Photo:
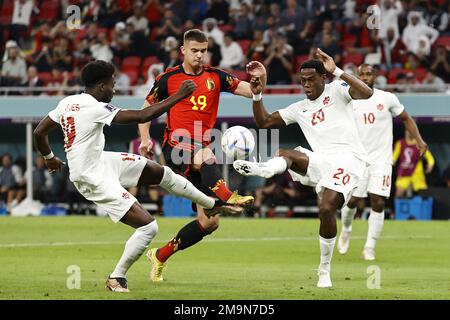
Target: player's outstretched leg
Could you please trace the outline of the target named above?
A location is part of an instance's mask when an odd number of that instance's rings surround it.
[[[215,156],[209,148],[202,148],[194,155],[194,168],[200,173],[202,184],[206,186],[221,200],[229,204],[247,207],[252,205],[254,201],[254,196],[245,196],[239,195],[237,191],[232,192],[227,186],[222,174],[221,168],[219,164],[217,164]]]
[[[136,202],[123,217],[120,221],[136,229],[136,230],[126,243],[124,251],[114,270],[108,278],[106,282],[106,289],[116,292],[129,292],[128,286],[127,286],[126,273],[132,265],[142,254],[148,246],[158,231],[158,226],[156,221],[140,204]]]
[[[296,150],[290,150],[280,149],[278,152],[278,156],[265,162],[254,162],[242,160],[238,160],[234,161],[233,166],[238,173],[245,176],[259,176],[265,178],[269,178],[277,174],[284,173],[287,169],[291,169],[301,174],[305,174],[308,166],[309,160],[306,154]]]
[[[352,223],[357,210],[357,199],[354,197],[352,197],[344,208],[341,209],[341,218],[342,226],[340,235],[338,241],[337,247],[340,254],[346,254],[349,248],[350,240],[352,229]]]
[[[376,243],[380,236],[383,228],[385,212],[384,213],[385,202],[385,198],[381,196],[370,193],[371,207],[370,215],[368,219],[368,229],[367,238],[362,254],[362,259],[369,261],[375,260],[375,249]]]
[[[325,288],[332,287],[331,276],[331,262],[337,233],[336,220],[336,212],[338,208],[343,207],[344,199],[342,194],[330,189],[325,188],[322,194],[322,198],[319,207],[320,229],[319,228],[320,251],[321,255],[320,260],[320,264],[318,270],[318,275],[319,279],[317,285],[320,288]]]

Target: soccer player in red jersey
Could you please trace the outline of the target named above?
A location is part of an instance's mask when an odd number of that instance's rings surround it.
[[[184,61],[181,65],[168,69],[156,79],[155,83],[146,99],[143,107],[151,107],[155,103],[172,95],[183,81],[190,79],[197,84],[197,88],[192,95],[176,104],[167,115],[163,146],[163,152],[168,164],[175,172],[183,174],[196,186],[201,190],[226,202],[234,205],[247,206],[253,204],[254,198],[250,196],[243,196],[229,190],[222,176],[220,165],[216,163],[216,158],[209,147],[210,137],[205,132],[213,127],[216,121],[219,103],[220,92],[228,92],[249,98],[253,96],[249,83],[238,79],[233,75],[211,66],[203,65],[208,45],[207,36],[201,31],[197,29],[192,29],[185,32],[181,51],[184,56]],[[185,249],[197,243],[217,229],[219,224],[219,216],[209,217],[205,215],[203,208],[197,206],[197,219],[189,223],[179,230],[176,236],[163,247],[149,250],[147,256],[152,264],[152,268],[150,276],[152,281],[163,281],[162,272],[167,259],[177,251]],[[151,148],[150,123],[139,124],[139,129],[142,141],[140,151],[142,155],[148,156]],[[264,84],[266,79],[266,71],[263,65],[258,62],[250,62],[247,66],[247,72],[252,76],[260,77]],[[190,163],[179,163],[172,158],[173,152],[186,155]],[[183,142],[185,136],[191,143]],[[176,138],[179,136],[183,137],[182,141]]]

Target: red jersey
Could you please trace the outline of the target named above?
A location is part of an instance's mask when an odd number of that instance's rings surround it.
[[[197,88],[191,96],[179,102],[171,108],[167,115],[163,146],[167,143],[173,147],[194,150],[191,144],[180,143],[176,137],[190,137],[192,144],[194,140],[205,145],[209,144],[210,136],[204,133],[208,130],[212,129],[216,121],[218,111],[220,92],[229,92],[234,93],[240,81],[235,76],[220,69],[208,66],[204,66],[202,72],[196,76],[185,73],[182,64],[173,68],[169,68],[162,74],[157,77],[153,87],[145,100],[151,105],[163,100],[177,92],[184,80],[191,80],[196,83]],[[195,131],[193,127],[197,127]]]

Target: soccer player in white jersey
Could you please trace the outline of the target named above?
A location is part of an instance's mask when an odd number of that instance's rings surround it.
[[[313,151],[298,147],[294,150],[279,150],[278,156],[266,162],[261,163],[238,160],[234,162],[234,168],[243,175],[256,175],[267,178],[282,173],[288,168],[294,180],[315,187],[320,199],[319,210],[320,225],[319,234],[321,258],[318,273],[318,287],[331,287],[331,260],[337,234],[336,219],[336,212],[346,204],[358,182],[364,175],[367,154],[358,137],[352,108],[350,103],[352,99],[368,99],[372,94],[372,90],[361,81],[337,68],[332,58],[317,48],[317,55],[320,60],[310,60],[303,63],[300,69],[300,80],[307,98],[292,104],[288,107],[269,114],[264,107],[261,94],[262,88],[261,81],[254,76],[250,81],[253,94],[253,110],[256,123],[260,128],[282,127],[294,123],[298,123]],[[337,80],[325,85],[325,81],[327,72],[331,73],[345,81]]]
[[[419,150],[423,154],[427,149],[427,145],[422,138],[415,122],[406,111],[404,107],[393,93],[377,89],[373,89],[373,94],[368,100],[356,100],[352,102],[359,136],[369,156],[369,166],[365,176],[358,186],[349,202],[341,211],[342,227],[338,242],[338,251],[342,254],[348,253],[353,218],[357,209],[357,203],[360,198],[366,198],[369,192],[371,209],[368,221],[368,228],[367,239],[362,254],[363,260],[375,260],[375,245],[380,236],[383,227],[385,202],[389,197],[391,189],[392,166],[393,118],[398,116],[403,122],[407,131],[416,139]],[[371,88],[373,88],[376,76],[373,67],[364,63],[358,69],[358,78]]]
[[[124,187],[130,187],[138,185],[159,185],[172,194],[185,197],[206,208],[207,214],[212,216],[221,213],[240,213],[243,209],[227,205],[223,206],[221,201],[216,201],[202,193],[183,177],[174,173],[169,167],[162,166],[141,156],[127,153],[104,151],[105,139],[103,133],[103,125],[119,124],[144,123],[163,114],[178,102],[191,94],[196,88],[196,84],[190,80],[183,82],[177,93],[149,108],[138,110],[122,110],[110,104],[114,91],[114,66],[107,62],[98,60],[89,63],[82,69],[82,79],[86,87],[85,93],[68,96],[60,101],[56,108],[49,113],[39,124],[34,132],[35,145],[44,158],[50,172],[60,171],[63,162],[52,153],[48,140],[49,132],[61,126],[64,133],[65,148],[70,174],[70,179],[83,196],[107,211],[110,217],[115,223],[119,221],[137,229],[126,243],[124,251],[116,267],[107,279],[106,288],[116,292],[129,292],[126,279],[126,273],[131,266],[142,254],[158,231],[157,222]]]

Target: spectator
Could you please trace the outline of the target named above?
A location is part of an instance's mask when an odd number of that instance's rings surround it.
[[[181,64],[182,62],[179,56],[179,50],[177,49],[172,49],[169,53],[169,54],[165,61],[164,62],[164,69],[171,68]]]
[[[388,81],[386,77],[381,73],[381,69],[379,65],[373,65],[373,69],[376,75],[376,77],[374,85],[376,88],[384,90],[386,87]]]
[[[149,68],[147,72],[148,73],[146,85],[148,88],[152,88],[156,79],[156,77],[164,71],[163,66],[163,64],[152,64]]]
[[[146,0],[146,1],[143,8],[146,13],[146,17],[147,17],[150,28],[158,26],[160,21],[163,15],[164,9],[163,4],[162,6],[161,1],[157,0]]]
[[[134,8],[134,12],[132,16],[131,16],[125,21],[128,23],[133,25],[135,31],[138,32],[142,32],[146,35],[150,34],[149,33],[148,22],[147,18],[143,16],[143,10],[141,6],[137,4]],[[171,10],[166,10],[169,11]]]
[[[166,38],[162,44],[162,48],[160,49],[158,53],[158,57],[160,61],[165,61],[170,59],[170,52],[173,50],[178,50],[179,46],[179,44],[175,37],[170,36]]]
[[[10,154],[6,154],[1,158],[0,175],[0,193],[3,200],[6,200],[7,208],[8,212],[13,207],[19,203],[25,196],[25,186],[22,169],[17,165],[13,164],[12,160],[12,156]]]
[[[291,207],[297,204],[300,193],[299,191],[300,183],[293,181],[289,173],[286,171],[284,174],[278,175],[266,180],[265,186],[261,188],[256,189],[255,194],[255,201],[254,206],[256,215],[258,216],[260,212],[261,208],[263,204],[267,205],[273,208],[278,205],[287,205]]]
[[[435,29],[431,27],[426,25],[421,12],[413,11],[408,14],[408,24],[404,30],[403,29],[402,40],[403,42],[408,49],[413,52],[417,52],[419,45],[419,40],[421,36],[425,36],[429,38],[430,42],[428,43],[433,44],[439,36],[439,32]]]
[[[209,9],[207,12],[207,16],[210,17],[215,18],[219,23],[220,24],[228,24],[229,20],[229,4],[227,1],[223,0],[211,0]]]
[[[23,35],[27,32],[30,25],[30,19],[33,12],[38,12],[38,10],[34,4],[34,0],[14,0],[14,8],[11,23],[9,27],[10,33],[10,39],[18,42],[22,46],[24,45],[23,40]]]
[[[34,66],[29,66],[27,72],[27,80],[24,84],[25,87],[29,87],[22,93],[25,95],[39,95],[43,92],[41,91],[31,91],[31,88],[36,87],[44,87],[44,83],[39,77],[37,68]]]
[[[208,38],[208,42],[207,59],[206,64],[208,64],[215,67],[218,66],[222,58],[221,53],[221,48],[215,41],[213,37],[209,36]]]
[[[42,41],[42,50],[34,52],[30,58],[30,62],[34,64],[37,68],[39,72],[51,72],[52,67],[53,63],[53,45],[50,39],[51,38],[44,38]]]
[[[430,69],[426,74],[426,75],[422,83],[425,87],[421,89],[421,92],[445,92],[446,90],[446,86],[444,81],[433,73]]]
[[[333,61],[337,64],[335,65],[340,65],[342,61],[342,51],[338,45],[338,43],[334,40],[330,33],[323,33],[322,36],[321,42],[319,42],[318,47],[325,52],[335,60]]]
[[[2,70],[1,75],[2,76],[1,81],[3,86],[19,86],[26,81],[27,77],[25,60],[20,56],[19,51],[17,44],[14,40],[9,40],[6,44],[6,50],[3,62]]]
[[[425,18],[427,25],[437,30],[442,34],[449,30],[449,13],[444,10],[435,0],[427,1],[427,9],[425,13],[426,14]]]
[[[247,4],[242,4],[241,8],[241,12],[236,19],[234,31],[236,35],[237,39],[249,39],[252,32],[253,20],[253,19],[251,15],[250,8]]]
[[[206,0],[191,0],[188,9],[188,15],[189,19],[193,20],[195,24],[196,25],[201,24],[201,21],[205,18],[208,8],[208,4]]]
[[[92,54],[90,48],[89,42],[87,38],[84,38],[77,42],[76,43],[76,48],[73,53],[74,62],[74,66],[82,67],[83,66],[89,62],[92,58]]]
[[[141,76],[139,76],[137,80],[137,83],[134,90],[133,91],[133,96],[141,98],[145,98],[148,94],[151,87],[147,86],[143,77]]]
[[[53,185],[53,178],[47,169],[43,157],[39,156],[35,158],[35,166],[33,166],[32,174],[33,190],[33,199],[36,199],[43,203],[47,204],[50,200],[51,196],[51,192]],[[25,173],[25,177],[28,175]]]
[[[354,47],[347,48],[347,53],[359,53],[365,55],[374,51],[378,39],[376,36],[376,29],[372,30],[368,29],[366,25],[367,21],[369,17],[367,13],[363,13],[357,18],[353,21],[349,29],[349,34],[356,35],[357,39]]]
[[[222,31],[218,28],[217,20],[213,18],[208,18],[203,21],[203,32],[209,37],[213,37],[215,42],[216,43],[220,46],[222,46],[224,42],[224,35]]]
[[[31,36],[33,40],[34,39],[32,52],[34,53],[39,52],[42,50],[43,44],[43,40],[46,39],[50,39],[50,34],[51,28],[49,22],[45,21],[38,27],[33,30],[32,29]]]
[[[379,20],[380,24],[380,28],[378,31],[378,38],[382,39],[387,37],[387,30],[392,29],[394,33],[394,38],[400,38],[398,18],[402,13],[402,6],[401,1],[395,0],[381,0],[381,5],[379,6],[380,10],[380,15]]]
[[[426,175],[432,171],[435,162],[434,158],[428,149],[423,156],[425,159],[427,164],[425,170],[420,155],[419,150],[416,145],[416,141],[412,137],[406,129],[405,132],[405,138],[398,141],[395,144],[393,156],[394,165],[398,160],[397,171],[397,179],[395,185],[396,187],[395,198],[404,197],[412,186],[412,191],[416,192],[427,189]]]
[[[56,67],[61,68],[64,70],[68,71],[72,71],[73,69],[73,59],[72,55],[69,50],[69,43],[67,39],[63,38],[59,39],[58,44],[54,47],[53,54],[53,66]]]
[[[393,28],[389,28],[386,33],[386,38],[379,38],[379,45],[381,53],[381,60],[382,66],[386,69],[401,68],[406,61],[407,57],[407,49],[399,37],[395,35],[395,31]]]
[[[263,32],[268,28],[267,21],[267,20],[270,15],[269,10],[267,4],[263,3],[261,5],[260,3],[259,8],[255,8],[255,13],[253,29],[255,30],[259,30]]]
[[[312,25],[308,18],[307,11],[302,7],[298,5],[296,0],[287,0],[287,7],[282,12],[280,19],[280,25],[292,43],[296,39],[305,39],[309,31],[310,26]]]
[[[161,21],[160,26],[158,30],[158,38],[159,40],[163,40],[167,38],[168,37],[173,37],[178,38],[181,36],[182,30],[181,25],[181,21],[174,15],[173,11],[169,10],[165,10],[164,17]]]
[[[326,34],[325,33],[330,35],[333,42],[337,44],[340,41],[341,37],[339,33],[335,30],[333,21],[329,20],[325,20],[322,26],[322,30],[315,35],[313,44],[317,47],[321,47],[320,44],[322,40],[323,34]]]
[[[128,95],[131,83],[129,76],[121,71],[120,68],[116,67],[115,70],[115,91],[117,95]]]
[[[81,93],[84,86],[84,85],[81,78],[81,71],[80,69],[77,65],[73,70],[72,75],[68,81],[67,83],[68,87],[75,89],[73,90],[67,91],[64,95],[69,95]]]
[[[49,95],[54,95],[63,96],[64,94],[62,87],[67,87],[68,79],[68,72],[60,68],[53,68],[51,74],[51,78],[47,85],[48,88],[54,88],[54,90],[47,91]]]
[[[120,21],[125,17],[118,6],[116,1],[100,1],[100,5],[98,13],[98,17],[96,21],[98,21],[100,27],[110,29],[114,27],[118,21]]]
[[[312,9],[314,13],[315,19],[320,25],[325,20],[337,20],[341,17],[344,10],[344,5],[345,1],[341,0],[335,1],[337,0],[320,0],[318,1],[313,1]]]
[[[287,38],[285,34],[280,31],[274,38],[272,43],[266,50],[266,54],[267,58],[264,60],[264,64],[268,70],[267,74],[268,76],[268,84],[291,84],[291,76],[293,64],[293,48],[287,42]]]
[[[97,60],[103,60],[109,62],[111,62],[114,56],[108,42],[107,35],[104,33],[100,33],[97,40],[90,46],[90,50],[92,54],[92,57]]]
[[[272,43],[272,41],[276,36],[280,29],[278,22],[278,19],[274,16],[270,15],[267,19],[267,24],[268,28],[263,32],[263,44],[267,46]]]
[[[243,61],[244,56],[242,50],[240,46],[234,39],[232,33],[227,33],[224,38],[224,43],[221,47],[221,54],[222,58],[219,67],[226,69],[236,69],[240,68],[240,65]]]
[[[258,61],[263,62],[264,60],[264,54],[265,48],[263,40],[263,35],[262,31],[256,29],[253,33],[253,40],[246,55],[248,61]]]
[[[443,79],[445,83],[450,83],[450,62],[449,55],[445,48],[441,46],[435,50],[434,59],[431,63],[430,69],[439,77]]]

